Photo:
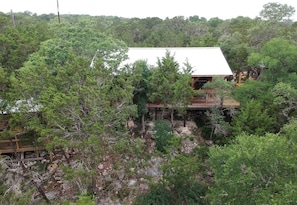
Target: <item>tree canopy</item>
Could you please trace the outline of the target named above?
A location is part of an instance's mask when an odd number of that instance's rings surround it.
[[[282,21],[290,19],[290,18],[295,12],[295,8],[286,4],[272,3],[268,3],[263,6],[263,10],[260,12],[260,16],[265,19],[278,21]]]
[[[265,204],[275,203],[292,204],[296,202],[296,187],[297,179],[295,174],[297,167],[294,162],[296,157],[296,148],[295,143],[292,139],[276,134],[267,134],[264,136],[242,134],[237,136],[235,141],[231,145],[224,147],[212,147],[210,150],[210,157],[209,161],[214,172],[215,180],[215,184],[212,188],[208,196],[212,204]]]

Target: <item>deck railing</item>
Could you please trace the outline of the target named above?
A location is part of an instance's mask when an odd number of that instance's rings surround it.
[[[195,90],[195,93],[191,102],[188,106],[188,108],[194,109],[205,108],[209,108],[218,106],[221,102],[220,103],[220,99],[217,98],[216,91],[212,89],[208,90]],[[238,102],[231,98],[225,98],[223,101],[223,106],[226,107],[238,107],[240,106],[239,102]],[[156,108],[171,107],[171,105],[165,105],[158,103],[148,103],[147,106],[149,108]]]
[[[19,153],[33,151],[43,150],[45,148],[44,147],[36,143],[36,137],[32,136],[33,137],[25,137],[24,134],[26,133],[25,130],[21,129],[17,130],[12,130],[11,133],[14,133],[13,136],[5,137],[3,137],[4,131],[0,131],[0,138],[1,136],[0,143],[0,154],[15,153]]]

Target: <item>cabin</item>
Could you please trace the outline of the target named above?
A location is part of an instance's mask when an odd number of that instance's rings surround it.
[[[175,60],[179,63],[181,69],[185,63],[189,63],[192,68],[192,81],[191,85],[197,94],[193,98],[192,103],[188,105],[188,109],[207,109],[216,106],[215,98],[215,92],[212,90],[202,90],[203,85],[208,82],[212,80],[215,76],[219,76],[227,80],[233,79],[233,73],[230,68],[220,48],[218,47],[169,47],[165,48],[143,47],[130,47],[128,51],[128,59],[123,63],[128,64],[132,64],[138,60],[142,60],[146,61],[148,65],[153,66],[157,66],[157,62],[158,58],[161,59],[166,56],[166,51],[169,51],[171,55],[173,55]],[[239,103],[232,99],[225,99],[222,106],[229,107],[239,107]],[[152,102],[146,105],[149,108],[160,108],[165,106],[157,103]]]
[[[218,47],[184,47],[152,48],[154,47],[146,48],[134,47],[128,49],[128,59],[123,62],[121,65],[132,64],[139,60],[145,60],[149,66],[157,66],[157,60],[165,56],[168,50],[179,64],[182,69],[184,63],[188,62],[192,68],[192,81],[190,86],[194,89],[196,93],[190,105],[188,105],[188,109],[194,109],[198,110],[203,109],[207,109],[216,106],[215,97],[215,91],[202,89],[203,85],[208,82],[211,82],[216,75],[228,80],[232,79],[233,74],[220,48]],[[44,150],[44,146],[37,143],[37,136],[23,128],[10,128],[8,122],[11,115],[3,113],[0,116],[0,153],[4,154],[9,153],[13,153],[22,157],[25,152],[36,152],[38,157],[38,151]],[[226,107],[239,107],[239,103],[231,99],[224,99],[223,106]],[[148,109],[160,109],[165,106],[158,103],[152,102],[147,104]],[[37,113],[38,108],[31,111],[32,114]],[[12,109],[12,112],[18,112],[18,109]]]

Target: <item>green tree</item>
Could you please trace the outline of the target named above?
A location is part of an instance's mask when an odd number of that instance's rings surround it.
[[[158,102],[162,104],[163,104],[164,108],[172,103],[174,99],[174,86],[179,76],[178,72],[179,66],[178,62],[175,61],[174,56],[171,55],[169,51],[166,51],[165,57],[161,58],[163,59],[158,59],[158,67],[154,69],[153,70],[152,75],[149,81],[149,89],[150,87],[149,100],[152,102]],[[173,107],[171,110],[172,110],[173,113]]]
[[[277,132],[287,121],[287,119],[281,115],[282,106],[275,103],[271,103],[275,97],[272,91],[273,85],[271,82],[256,80],[247,80],[240,86],[236,87],[233,91],[233,95],[236,100],[240,102],[241,106],[240,110],[232,120],[232,125],[234,133],[237,133],[243,131],[254,134],[258,132],[256,132],[256,128],[263,131],[257,134],[262,134],[266,132]],[[293,75],[291,79],[294,79]]]
[[[175,60],[173,55],[172,57],[168,50],[164,58],[158,60],[158,67],[152,71],[152,75],[149,81],[149,86],[150,90],[149,95],[149,100],[152,102],[158,102],[163,104],[164,108],[168,106],[171,110],[171,123],[173,123],[173,113],[176,108],[179,111],[184,115],[186,111],[186,108],[191,102],[194,93],[193,89],[190,85],[191,81],[191,67],[188,61],[185,63],[185,67],[183,73],[181,73],[179,64]]]
[[[197,160],[197,156],[191,155],[180,154],[175,157],[168,162],[170,163],[163,165],[162,169],[164,173],[164,179],[171,193],[171,198],[172,204],[207,204],[204,198],[207,191],[206,185],[202,183],[197,180],[198,174],[201,169],[201,165]]]
[[[180,154],[173,157],[166,163],[162,166],[163,176],[162,180],[155,184],[151,185],[148,193],[142,194],[137,197],[134,203],[136,205],[167,204],[169,205],[174,204],[182,204],[180,205],[189,204],[208,204],[205,196],[208,190],[207,185],[203,183],[199,180],[199,175],[202,167],[200,163],[196,158],[200,157],[193,153],[189,155],[184,154]]]
[[[47,147],[50,151],[56,146],[64,148],[74,148],[79,150],[80,165],[78,169],[65,168],[66,174],[71,179],[79,184],[78,191],[83,191],[87,190],[93,192],[99,191],[95,189],[89,190],[90,184],[94,182],[96,178],[96,164],[101,158],[102,152],[107,151],[108,147],[106,145],[109,141],[110,137],[114,137],[118,138],[126,136],[127,132],[125,125],[128,117],[136,115],[132,100],[134,87],[128,73],[118,67],[125,55],[126,46],[122,47],[123,43],[99,33],[96,37],[90,36],[95,40],[85,39],[88,42],[92,42],[92,46],[77,44],[77,36],[72,33],[73,37],[69,40],[61,38],[52,41],[52,46],[47,43],[43,44],[40,51],[31,56],[29,61],[22,67],[12,79],[12,87],[14,91],[15,100],[18,100],[18,106],[21,112],[14,114],[15,121],[20,121],[26,125],[26,127],[35,130],[40,136],[39,141],[43,141],[47,143]],[[37,111],[37,114],[29,118],[26,116],[31,116],[32,111]],[[59,45],[65,45],[68,49],[59,49]],[[79,48],[88,50],[79,52]],[[93,58],[96,52],[97,56]],[[51,56],[50,53],[56,54]],[[60,62],[55,64],[56,61]]]
[[[292,119],[291,117],[287,124],[284,125],[280,131],[280,134],[286,137],[287,139],[292,140],[292,141],[296,146],[297,138],[297,134],[296,136],[297,130],[296,131],[297,127],[297,119],[293,117]]]
[[[266,103],[264,103],[267,99],[271,99],[272,97],[269,92],[266,92],[271,89],[273,85],[270,82],[257,80],[246,80],[242,85],[235,87],[233,91],[232,92],[232,96],[243,105],[251,100],[259,101],[267,107]]]
[[[0,68],[0,113],[7,112],[6,107],[7,109],[9,99],[9,95],[8,95],[10,84],[9,75],[7,71],[1,67]]]
[[[224,147],[215,146],[210,149],[210,156],[209,161],[214,174],[215,185],[211,188],[208,197],[212,204],[294,204],[296,201],[296,191],[297,179],[296,175],[297,167],[295,163],[297,147],[291,139],[275,134],[267,134],[263,136],[240,134],[232,144]]]
[[[260,15],[263,19],[265,19],[277,21],[281,21],[288,20],[293,16],[295,12],[295,8],[286,4],[272,3],[268,3],[263,6],[263,10],[261,10]]]
[[[154,204],[171,205],[172,203],[171,194],[167,187],[163,185],[153,185],[150,187],[150,191],[141,195],[137,196],[133,204],[134,205],[150,205]]]
[[[271,116],[268,111],[261,103],[253,100],[251,100],[246,103],[242,105],[240,111],[233,117],[232,122],[232,127],[233,135],[238,135],[242,133],[243,132],[250,134],[263,135],[268,132],[275,132],[274,127],[275,129],[276,119]]]
[[[291,41],[279,38],[271,40],[265,44],[259,53],[253,53],[249,56],[248,60],[248,64],[258,69],[262,76],[267,81],[271,82],[276,83],[279,78],[283,78],[288,75],[288,73],[296,72],[297,62],[297,46],[293,43]]]
[[[219,24],[223,23],[223,20],[217,17],[212,17],[214,18],[210,18],[207,23],[212,27],[214,27],[214,28],[218,26]]]
[[[27,60],[29,55],[38,50],[41,42],[49,38],[51,34],[47,26],[47,23],[32,16],[17,14],[16,17],[16,26],[11,25],[11,20],[5,23],[7,25],[1,25],[6,29],[1,30],[0,35],[0,66],[7,68],[10,74],[15,70],[20,68],[25,61]]]
[[[232,70],[233,71],[234,71],[238,74],[240,72],[248,70],[247,65],[247,60],[249,53],[247,44],[244,41],[243,36],[238,32],[234,32],[231,36],[227,35],[221,36],[219,40],[219,44]]]
[[[259,52],[263,45],[269,41],[275,38],[281,38],[286,36],[286,29],[287,31],[290,27],[290,23],[281,22],[267,21],[257,20],[254,26],[250,27],[247,31],[247,40],[250,50],[255,52]]]
[[[163,120],[158,120],[154,122],[155,140],[157,150],[163,153],[167,153],[167,149],[166,149],[170,144],[173,137],[173,134],[172,129],[170,125],[167,121]]]
[[[214,77],[212,81],[205,84],[204,83],[203,89],[209,89],[213,91],[214,93],[214,99],[215,107],[207,112],[207,114],[209,121],[212,130],[210,138],[212,138],[212,135],[215,134],[220,135],[226,137],[228,136],[230,131],[230,127],[229,123],[225,121],[225,113],[227,110],[232,111],[229,113],[232,113],[233,107],[227,108],[224,107],[224,101],[229,98],[231,97],[232,89],[234,88],[234,84],[235,83],[226,81],[223,77],[219,76],[215,77]]]
[[[283,116],[287,118],[285,119],[289,119],[291,117],[296,115],[297,103],[296,104],[297,96],[297,89],[291,86],[291,84],[284,83],[280,82],[281,83],[276,84],[272,90],[272,94],[274,97],[273,103],[274,102],[276,104],[281,106]]]
[[[141,119],[142,125],[142,132],[145,132],[145,127],[144,116],[147,112],[146,104],[148,103],[149,83],[148,84],[150,76],[151,78],[152,72],[145,61],[138,61],[134,63],[133,68],[133,75],[135,76],[135,80],[133,84],[133,85],[135,89],[134,90],[133,103],[137,105],[138,117],[138,119]]]
[[[178,112],[184,116],[184,127],[185,125],[185,116],[187,111],[188,105],[190,105],[192,101],[194,94],[194,90],[190,85],[192,80],[191,75],[190,73],[182,73],[174,84],[173,90],[174,94],[174,98],[172,102],[171,103],[176,109]],[[173,119],[173,116],[171,116],[171,119]]]
[[[210,89],[214,91],[215,97],[215,101],[216,107],[221,108],[219,109],[223,108],[224,104],[224,100],[225,100],[231,97],[232,90],[234,87],[234,82],[225,80],[223,77],[219,76],[215,76],[212,81],[210,81],[205,84],[204,83],[203,89]]]

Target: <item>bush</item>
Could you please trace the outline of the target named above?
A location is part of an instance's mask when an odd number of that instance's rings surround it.
[[[205,196],[208,190],[207,185],[202,184],[197,182],[191,181],[193,182],[188,182],[181,187],[175,187],[175,189],[173,191],[175,192],[174,197],[174,201],[178,204],[197,205],[197,204],[201,205],[208,204],[208,202],[206,198],[205,200]]]
[[[201,116],[198,116],[194,118],[194,121],[198,128],[205,126],[205,122]]]
[[[154,185],[150,188],[150,192],[143,194],[142,194],[138,196],[133,204],[134,205],[172,205],[173,203],[173,201],[171,201],[171,194],[169,190],[164,186],[160,184],[156,185]]]
[[[208,204],[205,196],[208,190],[207,185],[200,183],[197,177],[199,174],[200,168],[200,164],[197,160],[197,156],[190,156],[182,154],[172,159],[162,167],[163,175],[163,180],[156,184],[151,185],[150,190],[148,193],[140,195],[136,198],[134,205],[168,205],[166,204],[187,205]]]
[[[206,194],[207,186],[202,184],[197,181],[197,176],[201,168],[200,164],[198,161],[196,156],[192,156],[181,154],[172,159],[168,164],[165,164],[162,168],[164,174],[163,175],[164,181],[166,181],[168,185],[172,197],[172,201],[174,201],[174,204],[204,204],[204,197]]]
[[[225,137],[221,135],[212,133],[212,128],[209,126],[204,126],[202,129],[201,133],[203,138],[207,140],[211,140],[215,143],[219,145],[223,145],[228,143],[228,138]]]
[[[85,193],[83,193],[83,194],[79,196],[78,200],[76,201],[75,205],[93,205],[95,201],[93,197],[94,196],[90,196]]]
[[[173,137],[172,129],[170,123],[164,120],[157,120],[155,123],[154,132],[155,130],[155,141],[157,150],[163,153],[166,153],[166,147],[168,147],[171,143],[171,141]]]
[[[195,147],[193,150],[194,157],[195,156],[197,157],[199,161],[203,162],[207,159],[209,158],[209,152],[208,154],[209,148],[209,146],[205,145],[204,145],[200,147]]]

